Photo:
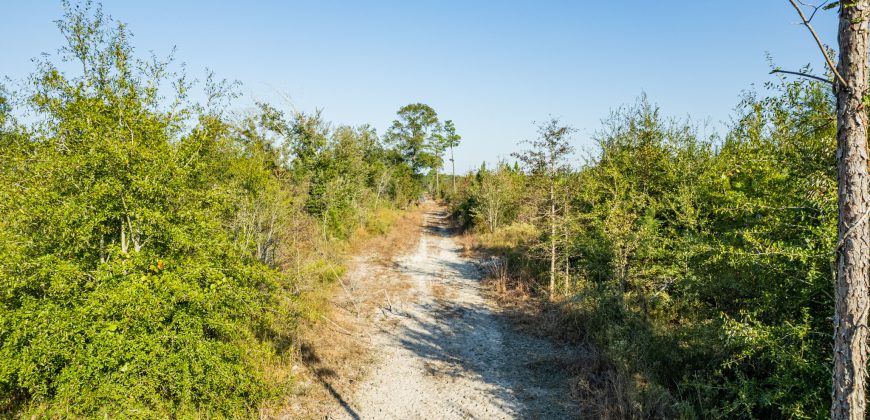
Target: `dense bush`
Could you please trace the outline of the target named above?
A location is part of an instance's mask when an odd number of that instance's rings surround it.
[[[234,95],[234,84],[206,78],[203,104],[190,101],[192,84],[167,61],[137,58],[127,28],[89,5],[69,6],[58,26],[68,42],[54,62],[47,55],[22,91],[12,94],[0,91],[0,358],[0,414],[159,416],[173,414],[237,416],[254,414],[262,402],[282,396],[291,381],[286,368],[297,322],[306,316],[305,295],[335,280],[336,242],[365,226],[382,233],[388,226],[367,221],[418,195],[424,180],[368,127],[332,127],[316,115],[298,113],[289,117],[265,103],[245,115],[228,115],[225,108]],[[29,124],[16,122],[15,103]]]
[[[670,416],[701,417],[776,417],[809,418],[826,417],[829,388],[832,255],[836,236],[835,120],[829,90],[817,83],[798,82],[776,86],[780,93],[763,99],[749,93],[741,103],[732,128],[724,139],[700,138],[690,123],[662,118],[658,109],[642,98],[635,106],[616,110],[596,137],[599,150],[580,167],[560,174],[552,200],[539,190],[523,187],[535,183],[533,167],[519,173],[503,164],[494,171],[483,169],[467,177],[464,190],[454,202],[454,209],[484,233],[495,229],[482,214],[501,214],[498,230],[510,232],[528,223],[539,227],[525,242],[513,239],[507,254],[537,261],[539,290],[543,291],[550,268],[548,251],[555,232],[558,286],[551,299],[570,303],[562,306],[581,318],[584,332],[627,375],[639,375],[637,396],[658,390],[668,395],[643,400],[666,404]],[[553,202],[558,212],[553,230],[549,219],[536,216]],[[483,241],[505,250],[499,235],[484,234]]]

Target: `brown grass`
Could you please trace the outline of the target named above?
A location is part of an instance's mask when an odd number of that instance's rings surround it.
[[[309,293],[307,306],[315,307],[318,315],[301,326],[291,356],[293,361],[291,374],[296,380],[291,396],[281,403],[261,409],[260,418],[322,418],[330,413],[340,409],[342,403],[351,405],[354,386],[365,378],[374,360],[369,333],[373,327],[372,318],[382,311],[394,311],[409,299],[409,285],[406,279],[395,276],[391,269],[393,258],[409,251],[418,243],[421,229],[423,209],[415,208],[390,220],[387,233],[359,232],[347,247],[351,256],[345,275],[331,288],[322,293]]]
[[[480,249],[480,242],[478,236],[466,230],[458,239],[459,244],[462,246],[462,250],[461,255],[466,258],[475,256]]]
[[[663,393],[648,389],[650,384],[642,378],[625,374],[605,355],[601,354],[588,338],[578,306],[582,303],[568,298],[549,299],[540,287],[531,273],[516,261],[512,261],[489,248],[490,238],[479,238],[472,234],[466,234],[462,241],[463,246],[469,244],[468,251],[483,261],[484,277],[483,282],[487,297],[496,302],[499,310],[510,322],[512,327],[525,333],[544,337],[577,347],[576,359],[563,362],[572,375],[570,382],[571,397],[582,410],[580,417],[599,419],[651,418],[665,418],[666,404]]]
[[[419,207],[410,210],[399,216],[394,216],[387,233],[382,235],[378,235],[368,232],[359,235],[351,242],[350,251],[352,255],[366,255],[370,257],[376,257],[381,264],[392,261],[393,257],[406,253],[418,243],[423,221],[423,209]]]

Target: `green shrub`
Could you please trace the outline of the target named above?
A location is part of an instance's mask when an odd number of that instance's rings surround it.
[[[186,100],[191,85],[165,61],[136,59],[126,27],[86,4],[69,6],[58,26],[68,43],[60,59],[81,63],[82,74],[69,76],[46,59],[32,77],[34,89],[19,98],[40,121],[27,127],[11,120],[4,92],[0,91],[0,337],[0,416],[95,417],[254,417],[262,404],[283,398],[294,378],[279,373],[288,362],[300,319],[318,319],[318,299],[344,270],[334,262],[344,247],[330,238],[345,238],[366,220],[361,209],[395,205],[396,196],[385,190],[373,205],[377,175],[398,172],[372,130],[366,127],[330,129],[318,118],[300,114],[290,122],[273,107],[261,103],[257,113],[232,124],[223,118],[221,105],[233,98],[233,85],[206,77],[209,103],[202,107]],[[179,90],[167,102],[159,86],[173,86]],[[392,214],[376,209],[378,216]]]
[[[763,99],[748,93],[726,138],[701,139],[689,122],[665,119],[646,99],[614,113],[596,137],[599,149],[582,167],[559,174],[556,187],[564,189],[564,198],[556,194],[556,230],[550,230],[547,217],[534,217],[550,205],[551,196],[526,188],[514,197],[493,194],[488,204],[483,183],[491,174],[484,168],[469,177],[470,183],[453,207],[462,215],[493,214],[486,207],[516,208],[510,225],[482,235],[483,243],[513,260],[511,271],[544,283],[549,275],[550,246],[555,243],[558,289],[551,299],[572,302],[564,308],[574,314],[564,323],[565,335],[588,337],[625,376],[636,378],[635,389],[627,391],[639,405],[654,404],[636,412],[661,412],[654,407],[666,400],[668,416],[707,418],[819,418],[827,416],[830,385],[830,329],[832,258],[836,240],[835,121],[830,90],[820,84],[802,81],[780,85],[778,94]],[[468,218],[481,231],[489,231],[487,219]],[[521,173],[517,185],[532,183],[536,174]],[[654,389],[655,398],[646,399],[643,389]],[[536,227],[538,234],[524,227],[526,222]]]

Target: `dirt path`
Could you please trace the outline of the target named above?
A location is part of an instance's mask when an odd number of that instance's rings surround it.
[[[410,298],[403,302],[390,302],[388,309],[380,308],[374,318],[376,330],[371,333],[376,362],[366,380],[356,386],[356,394],[328,417],[333,418],[394,419],[505,418],[577,418],[576,409],[568,404],[567,374],[559,361],[568,359],[570,349],[556,347],[548,341],[513,331],[481,294],[479,269],[474,261],[460,257],[461,249],[449,232],[446,213],[430,204],[425,217],[425,228],[416,250],[395,260],[392,275],[404,276],[410,284]]]

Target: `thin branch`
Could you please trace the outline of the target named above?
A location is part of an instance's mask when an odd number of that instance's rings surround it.
[[[321,315],[321,318],[327,321],[334,326],[339,329],[337,332],[359,339],[367,338],[364,336],[355,334],[342,327],[341,326],[324,315]],[[370,342],[372,339],[371,335],[368,336]]]
[[[827,83],[833,85],[832,81],[821,77],[805,73],[778,69],[774,69],[768,74],[782,73],[795,75],[810,78],[819,81]]]
[[[814,10],[807,21],[810,22],[812,21],[815,15],[819,10],[827,5],[830,1],[831,0],[828,0],[821,4],[817,6],[805,3],[800,0],[796,0],[802,5],[808,7],[812,7]]]
[[[794,0],[789,0],[792,5],[798,13],[804,24],[809,30],[821,51],[828,65],[834,74],[837,81],[844,87],[848,86],[844,79],[840,74],[833,63],[826,50],[813,28],[800,7]]]

